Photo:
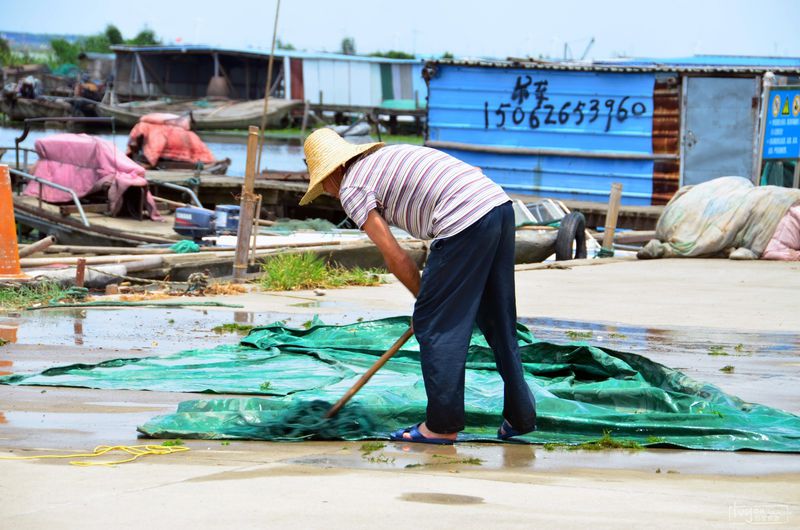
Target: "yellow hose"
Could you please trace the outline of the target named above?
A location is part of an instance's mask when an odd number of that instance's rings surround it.
[[[121,451],[133,456],[120,460],[108,462],[91,462],[76,460],[68,462],[72,465],[81,466],[111,466],[130,462],[134,461],[143,456],[154,455],[165,455],[188,451],[191,449],[187,447],[155,445],[139,445],[127,446],[123,445],[115,446],[100,445],[96,447],[92,453],[82,453],[62,455],[11,456],[0,456],[0,459],[9,460],[57,459],[70,458],[91,458],[101,456],[114,451]]]

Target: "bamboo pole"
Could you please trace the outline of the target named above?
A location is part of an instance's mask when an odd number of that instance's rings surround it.
[[[261,156],[264,140],[264,132],[266,128],[268,109],[268,105],[271,88],[275,46],[276,45],[277,29],[280,5],[280,0],[277,0],[273,31],[273,36],[270,55],[268,62],[268,67],[264,98],[264,104],[260,127],[261,132],[258,139],[256,169],[255,173],[261,174],[262,169],[261,160]]]
[[[243,281],[247,272],[248,254],[253,225],[254,209],[258,197],[253,193],[256,170],[256,160],[259,138],[259,128],[250,125],[247,146],[247,156],[244,183],[242,189],[239,224],[237,235],[237,241],[234,262],[234,280]]]
[[[38,252],[43,251],[55,244],[56,240],[54,236],[50,235],[32,244],[26,246],[19,249],[19,257],[22,258],[34,254]]]

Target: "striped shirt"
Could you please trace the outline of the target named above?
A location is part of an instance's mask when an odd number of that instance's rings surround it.
[[[343,209],[359,228],[363,227],[371,210],[376,209],[389,224],[401,228],[418,239],[430,239],[450,237],[469,227],[494,208],[510,200],[502,188],[483,174],[481,170],[440,151],[425,147],[406,145],[394,145],[384,147],[359,159],[348,168],[340,188],[339,196]]]

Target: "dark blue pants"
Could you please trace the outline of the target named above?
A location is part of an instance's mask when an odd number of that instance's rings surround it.
[[[469,342],[476,323],[493,350],[498,371],[504,382],[504,417],[519,433],[534,430],[536,417],[534,398],[524,379],[516,335],[516,309],[514,275],[515,226],[513,209],[510,202],[495,208],[470,227],[454,236],[433,241],[423,275],[413,317],[414,332],[420,346],[422,371],[428,400],[426,424],[433,432],[452,433],[462,431],[465,425],[464,402],[465,368]]]

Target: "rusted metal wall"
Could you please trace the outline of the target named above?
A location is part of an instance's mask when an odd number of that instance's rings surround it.
[[[675,160],[656,159],[654,162],[652,184],[652,205],[665,205],[678,189],[680,177],[680,120],[681,83],[678,75],[658,75],[654,84],[653,99],[654,110],[653,117],[652,149],[654,154],[675,155]]]

